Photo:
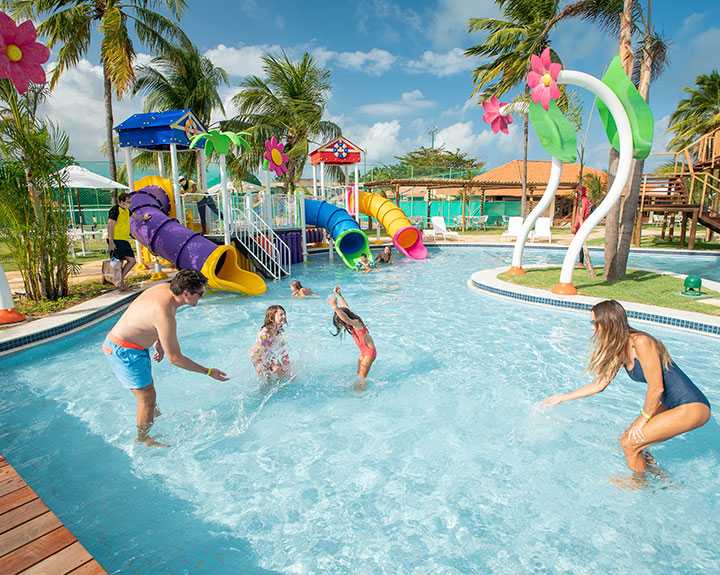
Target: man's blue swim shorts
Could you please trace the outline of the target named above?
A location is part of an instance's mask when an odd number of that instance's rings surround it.
[[[116,378],[128,389],[143,389],[153,384],[150,355],[148,350],[130,342],[124,341],[109,334],[101,347]]]

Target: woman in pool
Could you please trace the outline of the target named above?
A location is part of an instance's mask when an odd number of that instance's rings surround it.
[[[292,297],[301,298],[308,296],[314,295],[311,289],[302,286],[300,281],[295,280],[290,283],[291,295]]]
[[[267,308],[262,328],[259,332],[255,343],[250,352],[250,357],[258,376],[264,384],[272,380],[284,380],[289,378],[291,374],[290,363],[285,336],[282,332],[287,322],[285,309],[279,305],[272,305]]]
[[[347,302],[341,293],[340,287],[336,286],[328,301],[334,311],[333,322],[336,329],[335,337],[344,330],[350,334],[358,347],[360,354],[358,361],[357,374],[359,378],[356,389],[361,390],[365,388],[367,376],[377,355],[376,348],[367,328],[361,318],[351,311]]]
[[[597,394],[606,388],[623,366],[632,380],[647,384],[644,404],[639,415],[622,435],[620,441],[628,465],[633,472],[642,473],[654,460],[645,450],[649,445],[666,440],[704,425],[710,417],[710,405],[705,396],[672,360],[665,346],[658,340],[644,332],[633,329],[628,324],[625,310],[616,300],[606,300],[593,306],[591,322],[593,326],[595,347],[590,359],[589,370],[597,376],[592,383],[566,394],[554,395],[545,399],[543,405],[552,406],[563,402]]]
[[[361,271],[366,273],[371,272],[375,264],[374,261],[370,260],[366,254],[362,254],[356,263],[355,267],[357,271]]]

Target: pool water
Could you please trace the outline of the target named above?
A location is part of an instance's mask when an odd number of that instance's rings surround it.
[[[720,510],[720,435],[715,417],[703,428],[652,449],[669,478],[635,491],[617,489],[610,480],[628,475],[617,439],[642,407],[644,387],[622,373],[603,394],[542,412],[535,406],[543,397],[589,382],[585,368],[591,328],[587,314],[528,306],[479,294],[465,286],[472,271],[510,263],[509,249],[467,247],[432,251],[428,262],[403,261],[372,274],[356,274],[322,257],[294,269],[294,276],[323,297],[291,301],[287,281],[272,284],[264,297],[244,298],[228,294],[207,295],[198,307],[179,311],[178,325],[183,352],[232,376],[226,384],[161,363],[155,370],[161,415],[153,432],[172,447],[154,451],[134,444],[134,406],[131,396],[112,378],[98,347],[115,318],[71,337],[1,359],[0,449],[90,551],[111,573],[354,573],[502,573],[720,573],[717,521]],[[297,378],[270,393],[260,392],[247,356],[268,305],[281,302],[288,314],[287,335]],[[661,328],[649,327],[716,407],[720,399],[720,340]],[[357,353],[351,338],[331,336],[331,312],[324,298],[340,282],[351,306],[366,322],[379,350],[366,393],[352,391]],[[630,265],[697,273],[720,280],[717,257],[637,256]],[[527,262],[560,262],[564,252],[528,250]]]

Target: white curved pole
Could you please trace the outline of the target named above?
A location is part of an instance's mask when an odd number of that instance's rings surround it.
[[[541,199],[525,220],[515,243],[513,254],[511,271],[522,272],[518,271],[522,268],[522,259],[525,241],[539,216],[543,213],[550,204],[556,192],[559,185],[562,169],[562,163],[559,159],[552,157],[551,173],[545,190]]]
[[[585,88],[597,96],[608,108],[613,117],[618,130],[620,151],[616,175],[612,185],[605,198],[583,223],[573,238],[566,253],[560,275],[560,284],[564,284],[570,288],[568,293],[575,293],[572,283],[572,274],[574,266],[583,245],[593,229],[606,215],[612,206],[618,201],[630,175],[633,151],[632,134],[627,114],[618,98],[607,85],[593,76],[582,72],[567,70],[562,70],[558,76],[558,83],[575,85]]]
[[[0,310],[5,310],[14,309],[14,304],[8,281],[3,268],[0,263]]]

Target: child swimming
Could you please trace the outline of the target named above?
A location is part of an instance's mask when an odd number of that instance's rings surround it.
[[[308,288],[302,286],[300,281],[295,280],[290,283],[291,295],[293,297],[302,298],[308,296],[314,295],[312,289]]]
[[[362,254],[356,263],[356,270],[361,271],[367,273],[371,271],[374,267],[374,262],[370,260],[366,254]]]
[[[264,384],[272,380],[285,380],[291,376],[291,369],[286,340],[282,330],[287,322],[285,309],[279,305],[272,305],[267,308],[262,328],[257,335],[256,342],[250,351],[250,358],[256,370],[258,376]]]
[[[358,347],[360,354],[358,361],[357,372],[359,379],[355,388],[360,391],[365,388],[367,376],[377,355],[376,348],[367,328],[361,318],[351,311],[347,302],[341,293],[341,288],[337,285],[327,301],[334,310],[333,321],[336,330],[335,337],[345,330],[350,334]]]

